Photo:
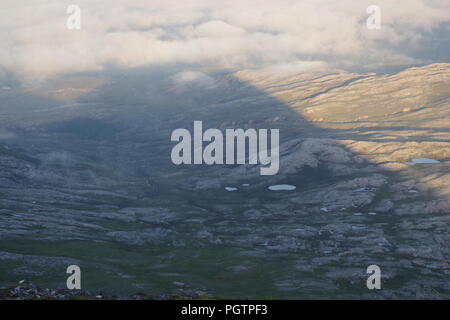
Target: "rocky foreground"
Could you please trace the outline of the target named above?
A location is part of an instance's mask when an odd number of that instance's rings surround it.
[[[193,82],[178,88],[166,80],[153,87],[141,78],[108,79],[91,86],[85,79],[76,83],[83,95],[72,96],[73,78],[67,88],[51,88],[13,89],[0,94],[4,106],[0,112],[0,123],[4,131],[0,135],[0,284],[15,282],[24,278],[56,288],[65,283],[65,268],[72,264],[80,265],[89,288],[133,292],[171,292],[179,281],[215,296],[238,298],[285,298],[450,299],[450,68],[450,64],[433,64],[392,75],[356,74],[338,70],[324,70],[288,76],[279,76],[249,71],[217,76],[206,86]],[[211,128],[279,128],[281,135],[281,166],[279,175],[262,178],[255,166],[177,167],[170,163],[170,134],[174,128],[187,128],[200,118]],[[366,289],[366,267],[373,264],[381,267],[383,289],[375,292]],[[289,184],[298,187],[293,191],[269,191],[268,187],[275,184]],[[423,157],[436,163],[413,163]]]
[[[82,290],[69,290],[41,288],[32,283],[21,281],[18,285],[7,288],[0,288],[0,300],[178,300],[201,299],[207,299],[208,297],[199,296],[196,292],[185,290],[175,294],[168,294],[150,295],[142,293],[126,296],[108,295],[102,292],[95,294],[91,292]]]

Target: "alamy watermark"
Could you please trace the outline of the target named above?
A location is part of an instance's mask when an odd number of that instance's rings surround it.
[[[66,10],[66,13],[70,16],[67,18],[66,25],[67,29],[72,30],[80,30],[81,28],[81,8],[77,5],[69,5]]]
[[[373,289],[380,290],[381,288],[381,270],[379,266],[375,265],[371,265],[367,267],[366,273],[370,275],[366,281],[366,285],[369,290],[375,290]]]
[[[81,270],[79,266],[77,265],[71,265],[67,267],[66,273],[71,275],[67,278],[66,285],[69,290],[71,290],[77,289],[77,290],[81,289]]]
[[[178,142],[173,148],[171,154],[171,159],[174,164],[199,165],[203,164],[212,165],[216,164],[219,165],[225,164],[229,165],[242,164],[261,165],[260,172],[261,175],[274,175],[278,173],[280,164],[279,157],[279,129],[270,129],[270,148],[269,145],[269,130],[265,129],[248,129],[244,131],[243,129],[226,129],[224,136],[221,130],[212,128],[203,132],[203,126],[202,121],[194,121],[193,136],[188,129],[177,129],[172,132],[171,141]],[[208,143],[204,148],[204,142]]]
[[[380,30],[381,28],[381,9],[379,6],[375,5],[371,5],[366,9],[366,13],[370,15],[366,21],[366,25],[369,30]]]

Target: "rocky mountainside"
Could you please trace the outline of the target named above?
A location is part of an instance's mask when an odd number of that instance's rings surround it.
[[[215,296],[241,298],[289,297],[294,298],[450,298],[450,64],[433,64],[390,75],[358,74],[337,70],[324,70],[287,76],[273,75],[258,70],[214,75],[207,84],[194,82],[179,86],[164,78],[146,74],[136,74],[62,79],[31,88],[0,89],[0,285],[10,286],[23,278],[53,288],[64,288],[67,265],[81,265],[86,290],[102,289],[129,295],[139,290],[150,293],[192,289]],[[193,120],[203,120],[205,128],[280,128],[280,174],[273,176],[260,176],[258,166],[174,166],[170,160],[170,133],[177,128],[192,128]],[[383,290],[374,292],[366,289],[366,268],[373,263],[381,267]],[[293,185],[297,189],[289,191],[272,191],[267,187],[279,184]]]

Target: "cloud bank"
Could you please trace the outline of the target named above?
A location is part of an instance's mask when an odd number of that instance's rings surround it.
[[[0,0],[0,75],[12,75],[18,78],[38,78],[81,72],[88,72],[112,69],[170,65],[195,66],[205,70],[234,70],[246,68],[289,69],[289,65],[301,67],[330,65],[345,68],[359,68],[374,69],[379,67],[408,65],[449,59],[450,52],[448,30],[450,23],[450,0],[339,0],[226,0],[100,0],[96,1],[78,0],[66,3],[59,1],[23,0],[19,3],[11,0]],[[367,7],[374,4],[381,8],[381,30],[370,30],[366,27]],[[65,10],[73,3],[81,8],[81,30],[69,30],[66,26],[68,15]]]

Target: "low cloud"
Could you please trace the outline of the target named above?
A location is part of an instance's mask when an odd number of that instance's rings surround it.
[[[216,87],[216,83],[214,79],[203,72],[193,71],[187,70],[189,71],[184,71],[176,74],[170,79],[173,81],[174,87],[177,91],[183,92],[192,89],[206,89],[204,90],[212,89]]]
[[[282,68],[289,70],[288,66],[325,65],[348,68],[362,68],[373,69],[386,66],[398,66],[432,62],[438,59],[449,59],[450,48],[432,49],[441,52],[447,52],[448,56],[436,57],[435,53],[422,50],[430,37],[442,46],[448,46],[448,36],[450,4],[449,0],[413,0],[403,1],[381,0],[374,1],[358,0],[229,0],[225,1],[203,0],[126,0],[102,0],[96,1],[78,0],[74,3],[62,3],[58,1],[24,0],[17,4],[7,0],[0,0],[0,74],[11,74],[19,78],[38,79],[65,74],[106,70],[112,68],[131,68],[149,66],[180,65],[185,69],[189,66],[201,66],[203,70],[234,70],[246,68]],[[366,8],[374,3],[382,9],[382,30],[368,30],[366,26]],[[66,26],[67,15],[66,10],[69,4],[77,4],[81,9],[81,30],[68,30]],[[442,39],[434,34],[442,34]]]

